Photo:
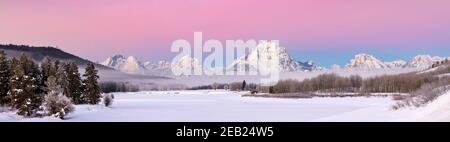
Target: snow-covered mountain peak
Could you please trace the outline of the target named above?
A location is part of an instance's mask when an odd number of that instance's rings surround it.
[[[283,72],[296,71],[308,71],[320,69],[311,61],[306,63],[297,61],[292,58],[288,53],[286,48],[281,47],[275,42],[260,42],[255,48],[250,51],[250,53],[235,60],[228,68],[234,69],[232,68],[238,65],[244,65],[256,68],[259,64],[263,63],[267,64],[267,68],[271,66],[273,59],[278,59],[279,65],[279,70]]]
[[[137,58],[133,56],[128,56],[130,57],[127,57],[126,61],[129,62],[134,62],[132,63],[139,62]]]
[[[407,63],[408,68],[409,67],[417,68],[421,69],[425,69],[429,67],[434,63],[437,61],[441,60],[441,58],[439,57],[433,57],[429,55],[418,55],[414,57]]]
[[[115,69],[126,73],[133,74],[143,74],[144,70],[144,67],[136,57],[130,56],[126,58],[124,56],[120,55],[114,55],[114,56],[107,58],[105,61],[101,62],[101,64],[106,66],[111,67]]]
[[[355,69],[376,69],[389,68],[387,65],[378,59],[371,55],[365,54],[358,54],[345,66],[346,68]]]
[[[133,57],[134,56],[129,56],[125,61],[124,63],[119,66],[120,70],[127,73],[134,74],[143,74],[144,72],[144,67],[137,58]]]
[[[403,60],[396,60],[394,61],[388,62],[384,62],[388,67],[393,68],[401,68],[406,66],[407,62]]]
[[[173,62],[172,61],[171,67],[172,71],[178,71],[191,70],[195,68],[196,69],[202,69],[202,65],[200,61],[196,58],[194,58],[189,55],[186,55],[179,58],[179,59]]]
[[[147,68],[145,69],[157,70],[162,69],[166,69],[171,67],[171,63],[166,60],[161,60],[156,63],[148,62],[148,61],[144,63],[144,66]]]
[[[111,67],[116,68],[117,68],[119,64],[121,64],[125,60],[124,56],[118,54],[116,55],[115,55],[106,59],[106,60],[100,63],[100,64]]]

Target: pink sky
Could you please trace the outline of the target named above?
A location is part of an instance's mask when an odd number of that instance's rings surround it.
[[[182,38],[192,40],[194,31],[203,31],[204,40],[213,38],[221,40],[232,39],[271,39],[280,40],[281,45],[292,51],[333,50],[352,50],[364,48],[388,49],[394,46],[398,48],[408,49],[432,48],[421,46],[433,44],[433,48],[441,49],[449,45],[450,33],[450,0],[266,0],[126,0],[41,0],[37,1],[23,0],[0,0],[0,43],[26,44],[35,45],[56,46],[70,52],[92,60],[100,60],[116,53],[120,53],[137,56],[143,60],[154,60],[167,57],[171,43],[175,40]]]

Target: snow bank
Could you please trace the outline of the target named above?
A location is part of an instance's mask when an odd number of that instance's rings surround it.
[[[22,116],[17,115],[15,112],[2,112],[4,113],[0,113],[0,122],[55,122],[64,121],[60,119],[59,118],[51,117],[33,118],[26,118]]]
[[[433,122],[446,121],[450,121],[450,91],[445,94],[440,96],[434,101],[430,103],[423,107],[413,110],[415,114],[411,117],[410,118],[406,118],[405,121],[422,121]]]

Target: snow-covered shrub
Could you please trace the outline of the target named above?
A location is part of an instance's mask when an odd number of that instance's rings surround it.
[[[44,107],[45,105],[45,110],[49,116],[52,116],[57,117],[63,119],[68,114],[74,111],[75,109],[70,99],[63,95],[59,94],[57,95],[49,95],[45,96],[45,102]]]
[[[225,84],[223,89],[225,90],[229,90],[230,88],[228,84]]]
[[[114,96],[113,94],[104,94],[103,97],[103,102],[106,107],[107,107],[111,106],[113,102]]]

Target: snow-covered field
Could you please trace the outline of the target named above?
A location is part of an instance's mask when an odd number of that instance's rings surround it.
[[[436,101],[424,108],[414,109],[392,110],[391,107],[395,102],[389,97],[326,97],[324,98],[320,97],[308,99],[290,99],[268,98],[241,97],[239,93],[224,91],[202,90],[204,91],[162,91],[127,93],[115,93],[114,105],[110,108],[99,105],[78,105],[75,112],[67,116],[66,120],[48,117],[42,118],[24,118],[15,114],[12,111],[0,112],[0,121],[86,121],[141,122],[179,122],[177,121],[188,122],[208,121],[219,122],[262,122],[271,121],[280,122],[327,121],[448,121],[450,118],[450,94],[443,95]]]

